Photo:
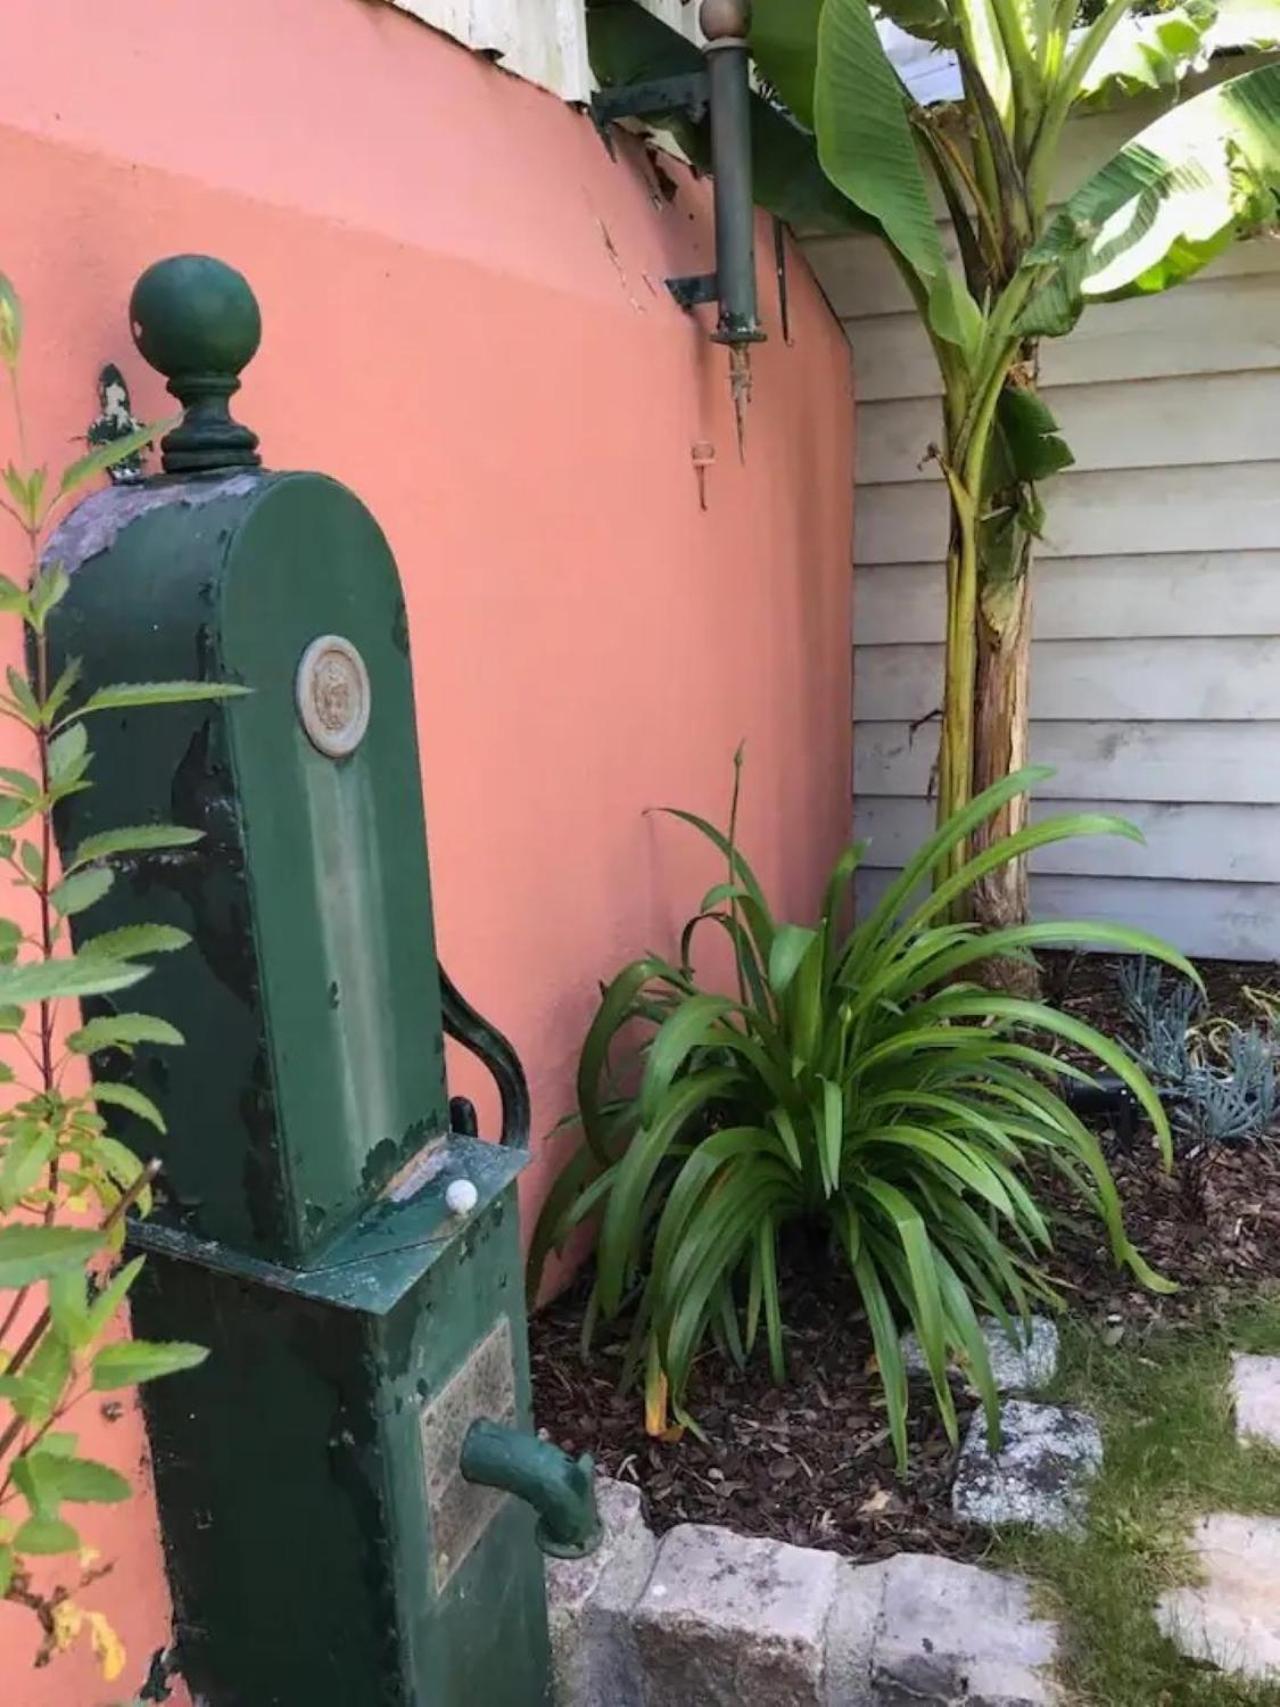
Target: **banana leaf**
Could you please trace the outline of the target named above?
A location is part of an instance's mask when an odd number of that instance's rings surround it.
[[[1018,325],[1023,335],[1060,335],[1070,330],[1089,300],[1111,300],[1161,291],[1191,278],[1238,237],[1263,231],[1275,223],[1280,185],[1280,63],[1260,66],[1198,95],[1148,126],[1071,196],[1023,263],[1040,277]]]

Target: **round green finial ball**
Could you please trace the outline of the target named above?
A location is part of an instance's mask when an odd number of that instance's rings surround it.
[[[260,343],[261,319],[258,303],[246,279],[234,268],[216,258],[199,255],[179,255],[153,263],[140,275],[130,298],[130,321],[134,342],[147,363],[168,378],[191,374],[236,376],[250,362]]]

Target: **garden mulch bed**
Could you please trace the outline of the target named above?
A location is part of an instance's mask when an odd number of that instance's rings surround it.
[[[706,1522],[871,1560],[909,1549],[972,1558],[984,1551],[985,1537],[953,1523],[948,1500],[955,1456],[925,1391],[916,1390],[908,1474],[897,1478],[868,1332],[838,1267],[803,1251],[784,1252],[782,1275],[789,1382],[775,1388],[761,1351],[740,1371],[710,1350],[698,1364],[689,1403],[705,1436],[660,1443],[645,1436],[639,1392],[617,1390],[622,1344],[605,1329],[585,1362],[578,1345],[586,1293],[583,1281],[532,1319],[531,1340],[536,1419],[566,1450],[592,1451],[602,1472],[640,1485],[650,1522],[659,1533],[683,1521]],[[1092,1320],[1111,1342],[1204,1309],[1266,1279],[1280,1278],[1280,1143],[1270,1142],[1181,1163],[1171,1176],[1160,1167],[1148,1132],[1122,1147],[1103,1135],[1124,1201],[1131,1236],[1148,1261],[1180,1288],[1169,1296],[1149,1293],[1112,1265],[1102,1232],[1051,1185],[1046,1189],[1062,1216],[1054,1270],[1070,1309]],[[1123,1031],[1112,970],[1100,957],[1054,958],[1047,967],[1050,993],[1070,1010],[1114,1035]],[[1280,978],[1264,969],[1210,963],[1204,968],[1215,1012],[1248,1023],[1258,1016],[1240,994],[1245,985],[1280,988]],[[962,1435],[973,1403],[957,1392]]]
[[[639,1393],[616,1388],[621,1349],[602,1336],[600,1347],[585,1364],[577,1346],[585,1296],[581,1286],[543,1311],[531,1323],[536,1422],[569,1451],[591,1450],[603,1473],[637,1482],[645,1495],[648,1520],[659,1533],[684,1521],[724,1524],[736,1530],[873,1559],[915,1549],[971,1558],[979,1549],[973,1534],[952,1523],[947,1500],[955,1456],[932,1407],[922,1403],[912,1408],[910,1473],[898,1481],[866,1324],[853,1318],[851,1289],[835,1271],[796,1266],[783,1276],[789,1382],[780,1388],[771,1382],[765,1357],[757,1354],[741,1372],[713,1351],[702,1357],[691,1391],[691,1409],[706,1439],[687,1433],[677,1442],[658,1442],[645,1436]]]
[[[1064,1220],[1057,1233],[1057,1272],[1070,1306],[1113,1325],[1189,1315],[1258,1281],[1280,1277],[1280,1132],[1272,1132],[1270,1141],[1239,1148],[1217,1146],[1181,1155],[1171,1174],[1159,1164],[1149,1130],[1142,1128],[1131,1144],[1120,1146],[1104,1131],[1104,1144],[1125,1206],[1126,1224],[1133,1242],[1157,1271],[1178,1283],[1179,1291],[1165,1297],[1133,1285],[1108,1259],[1106,1240],[1095,1222],[1081,1220],[1065,1197],[1050,1191]],[[1046,992],[1066,1010],[1112,1036],[1128,1035],[1116,991],[1114,961],[1104,956],[1046,956]],[[1260,1021],[1260,1009],[1247,993],[1260,991],[1280,999],[1280,969],[1248,963],[1206,961],[1199,964],[1208,991],[1208,1013],[1247,1027]]]

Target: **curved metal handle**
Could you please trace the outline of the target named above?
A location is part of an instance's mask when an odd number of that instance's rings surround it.
[[[502,1115],[500,1143],[526,1149],[530,1139],[531,1113],[527,1079],[516,1051],[507,1038],[476,1011],[461,995],[441,965],[439,972],[444,1032],[477,1056],[494,1080],[500,1095]],[[450,1105],[456,1129],[476,1133],[474,1110],[465,1098],[454,1098]]]

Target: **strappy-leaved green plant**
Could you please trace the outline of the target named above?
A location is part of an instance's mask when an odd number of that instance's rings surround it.
[[[1105,1225],[1114,1257],[1149,1287],[1165,1288],[1127,1239],[1117,1189],[1097,1140],[1070,1108],[1063,1082],[1088,1075],[1050,1047],[1066,1042],[1122,1078],[1147,1115],[1167,1161],[1172,1150],[1166,1116],[1150,1083],[1125,1049],[1068,1014],[969,981],[983,960],[1082,942],[1155,956],[1199,981],[1182,955],[1143,932],[1105,923],[1035,923],[991,931],[949,920],[950,903],[999,864],[1070,836],[1139,833],[1118,818],[1088,812],[1050,818],[991,845],[927,888],[975,829],[1049,772],[1030,768],[989,788],[931,837],[858,924],[841,925],[861,843],[838,859],[815,924],[778,923],[735,837],[684,811],[673,814],[714,843],[729,867],[685,928],[677,961],[649,955],[625,967],[607,987],[583,1048],[577,1088],[582,1144],[552,1188],[530,1252],[533,1285],[549,1252],[589,1217],[600,1216],[588,1326],[630,1312],[630,1375],[643,1374],[648,1428],[666,1432],[669,1405],[684,1424],[691,1368],[710,1336],[733,1358],[750,1357],[762,1330],[775,1378],[785,1377],[785,1342],[778,1272],[779,1234],[793,1222],[823,1226],[871,1331],[898,1462],[906,1463],[908,1390],[898,1334],[905,1324],[915,1328],[944,1421],[954,1437],[957,1422],[946,1370],[954,1359],[967,1364],[995,1431],[998,1404],[978,1315],[987,1311],[1009,1326],[1038,1300],[1057,1302],[1045,1262],[1052,1243],[1050,1216],[1035,1194],[1039,1168],[1054,1169]],[[731,996],[700,985],[691,956],[705,926],[732,942],[739,989]],[[637,1086],[619,1090],[611,1055],[640,1036]]]

